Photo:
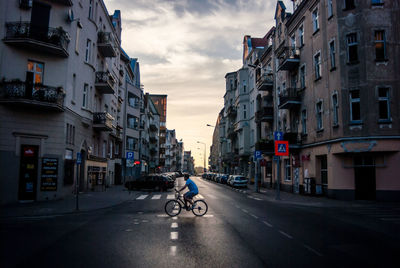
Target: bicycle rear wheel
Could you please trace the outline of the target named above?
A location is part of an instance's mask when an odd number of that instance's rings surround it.
[[[178,201],[174,200],[169,200],[165,205],[165,211],[169,216],[173,217],[179,215],[181,211],[181,205]]]
[[[198,200],[194,202],[194,208],[192,210],[193,214],[197,216],[202,216],[206,214],[208,210],[208,206],[206,202],[202,200]]]

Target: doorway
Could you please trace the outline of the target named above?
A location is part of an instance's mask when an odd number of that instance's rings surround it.
[[[371,156],[358,156],[354,157],[354,161],[355,185],[355,199],[360,200],[376,200],[376,174],[374,162],[374,158]]]
[[[38,171],[38,158],[39,146],[29,145],[22,145],[21,148],[20,169],[19,176],[19,188],[18,197],[20,201],[32,201],[36,200],[37,183]]]
[[[31,26],[30,33],[33,37],[33,38],[46,41],[48,37],[49,22],[50,16],[50,12],[51,6],[42,2],[34,1],[33,4],[31,16]]]

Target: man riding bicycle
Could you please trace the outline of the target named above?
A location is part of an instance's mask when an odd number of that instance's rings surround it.
[[[198,188],[196,184],[189,178],[189,174],[185,173],[187,174],[184,174],[184,178],[186,182],[185,185],[178,191],[180,192],[186,188],[187,186],[189,189],[190,190],[183,195],[185,201],[186,209],[189,210],[190,210],[191,207],[188,206],[188,201],[193,207],[193,197],[197,195],[198,193]]]

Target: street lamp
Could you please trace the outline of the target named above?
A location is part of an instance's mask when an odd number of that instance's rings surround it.
[[[205,126],[211,127],[215,127],[215,126],[208,124]]]
[[[204,145],[204,172],[206,169],[206,143],[198,141],[196,142]]]

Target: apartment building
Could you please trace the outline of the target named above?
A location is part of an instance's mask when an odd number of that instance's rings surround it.
[[[166,157],[165,153],[166,149],[165,147],[166,139],[166,119],[167,113],[166,115],[167,109],[167,95],[154,94],[150,94],[149,96],[158,112],[159,116],[160,123],[159,134],[159,155],[158,157],[159,161],[159,165],[157,169],[157,171],[164,172],[165,170],[165,163]]]
[[[1,185],[0,203],[4,204],[19,201],[44,200],[60,198],[71,193],[75,187],[77,174],[79,176],[79,190],[100,190],[120,179],[122,142],[121,131],[123,111],[121,105],[125,98],[120,71],[123,64],[120,45],[121,29],[121,18],[119,10],[110,16],[102,0],[81,1],[77,0],[48,1],[0,1],[0,35],[3,39],[0,43],[0,71],[1,79],[0,112],[2,123],[0,127]],[[77,173],[75,163],[79,152],[81,157],[81,163]]]
[[[149,124],[149,152],[150,156],[149,163],[149,172],[154,174],[159,166],[159,137],[160,121],[160,117],[154,104],[148,93],[146,93],[145,98],[145,106],[149,112],[147,114],[147,120]]]
[[[183,158],[183,172],[185,173],[194,174],[194,159],[192,155],[191,156],[191,151],[184,151]]]

